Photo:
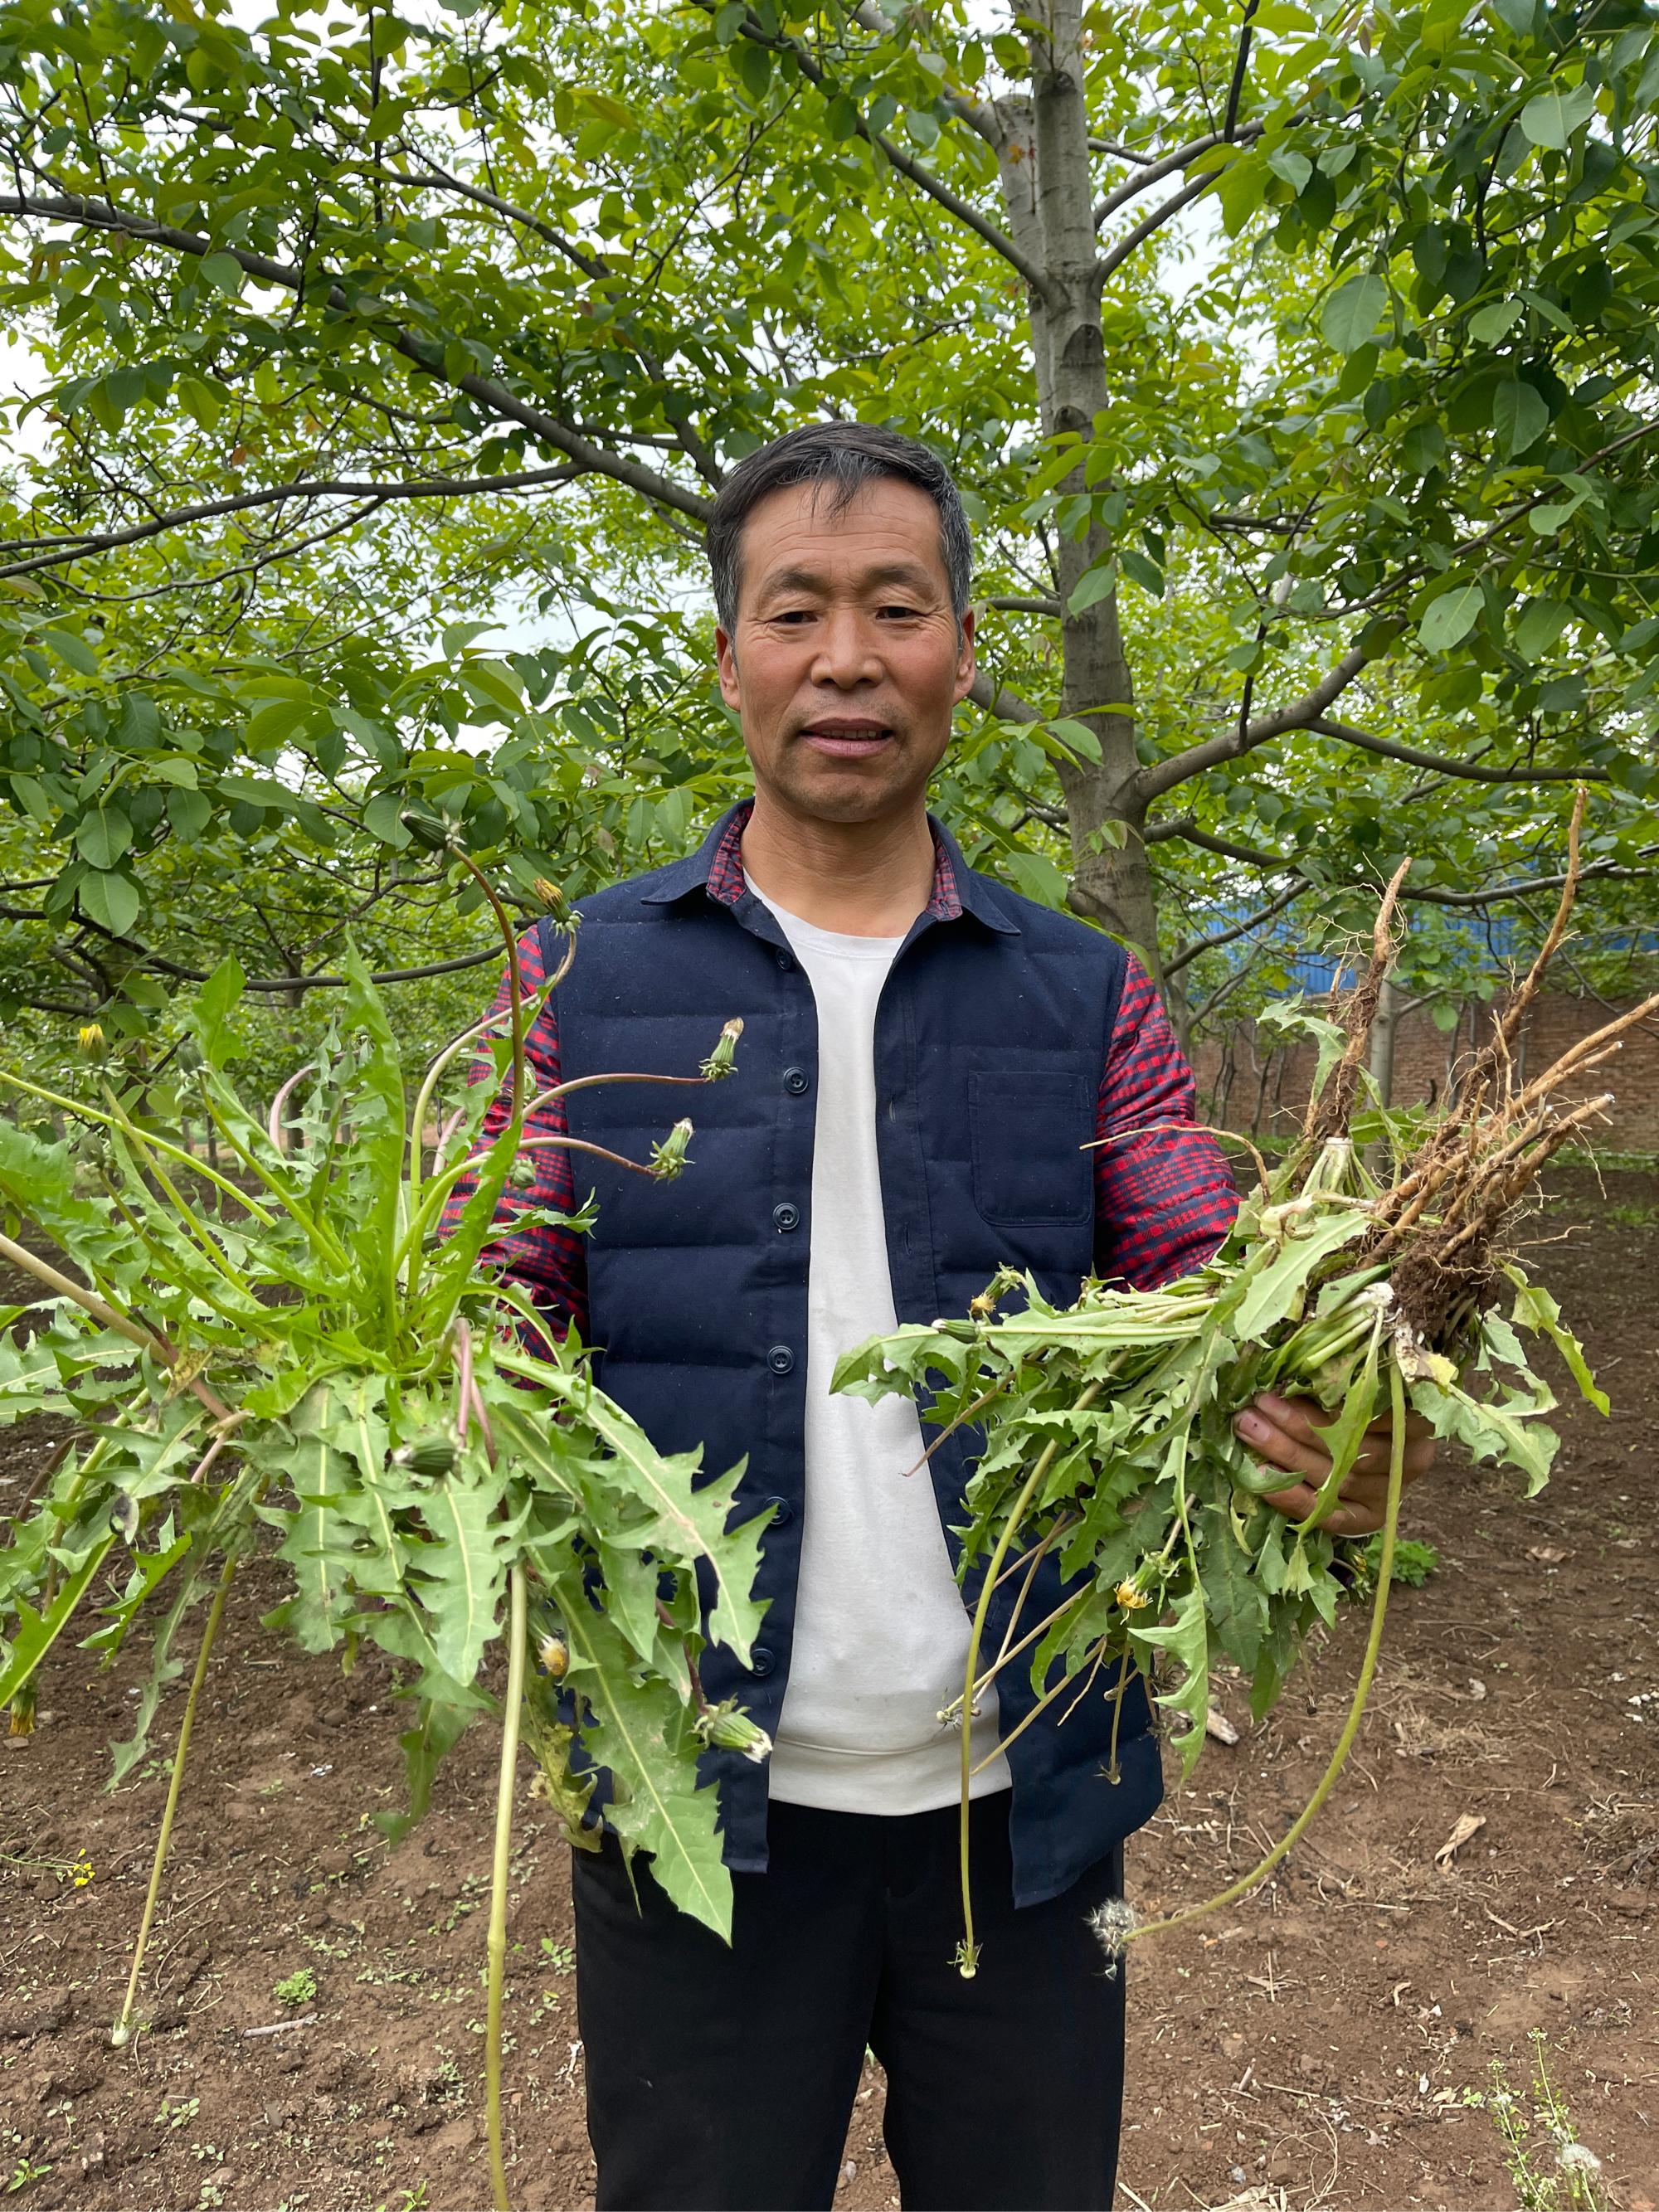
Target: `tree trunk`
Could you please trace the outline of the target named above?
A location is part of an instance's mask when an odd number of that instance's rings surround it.
[[[1032,96],[1000,102],[996,112],[1005,136],[998,151],[1004,203],[1012,236],[1046,276],[1028,295],[1041,423],[1045,434],[1087,440],[1108,403],[1101,322],[1102,280],[1093,217],[1080,0],[1046,0],[1046,27],[1030,37]],[[1060,778],[1068,809],[1073,878],[1068,902],[1135,951],[1161,984],[1155,902],[1141,829],[1144,809],[1121,803],[1137,770],[1133,679],[1122,640],[1115,592],[1074,614],[1069,602],[1081,578],[1108,550],[1107,535],[1097,525],[1068,526],[1062,503],[1056,526],[1056,587],[1061,607],[1062,680],[1060,713],[1090,727],[1101,746],[1102,762],[1060,767]],[[1081,461],[1061,485],[1062,500],[1085,491]]]

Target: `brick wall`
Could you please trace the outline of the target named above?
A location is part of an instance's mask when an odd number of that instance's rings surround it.
[[[1237,1129],[1287,1133],[1300,1123],[1315,1060],[1310,1045],[1276,1046],[1269,1036],[1256,1039],[1254,1023],[1244,1023],[1221,1038],[1206,1040],[1194,1057],[1201,1116]],[[1586,1076],[1565,1085],[1559,1097],[1570,1103],[1609,1091],[1614,1097],[1600,1141],[1612,1151],[1659,1152],[1659,1018],[1652,1018],[1626,1033],[1622,1049]],[[1489,1007],[1467,1006],[1455,1036],[1437,1030],[1425,1010],[1406,1014],[1396,1035],[1393,1103],[1404,1105],[1443,1099],[1455,1062],[1488,1036],[1498,1000]],[[1572,1044],[1601,1026],[1635,1001],[1615,1002],[1611,1009],[1591,999],[1544,993],[1529,1009],[1516,1049],[1518,1067],[1534,1078]]]

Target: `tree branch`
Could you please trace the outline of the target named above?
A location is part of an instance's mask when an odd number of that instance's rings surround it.
[[[1086,142],[1091,152],[1100,153],[1138,165],[1152,166],[1155,158],[1102,137],[1091,136]]]
[[[470,969],[502,957],[498,939],[480,951],[423,966],[372,974],[369,980],[378,986],[424,980]],[[331,974],[246,979],[243,988],[253,992],[301,991],[314,988],[345,988],[349,979]],[[206,972],[184,967],[151,952],[141,955],[142,963],[182,981],[199,983],[207,981]]]
[[[1220,856],[1273,872],[1298,868],[1300,861],[1217,837],[1198,829],[1194,817],[1188,815],[1147,827],[1141,834],[1146,846],[1176,838]]]
[[[416,156],[425,162],[429,173],[421,176],[383,169],[380,173],[389,180],[417,188],[449,191],[483,205],[532,231],[592,280],[598,281],[613,273],[603,260],[587,254],[549,224],[493,193],[453,177],[424,154]]]
[[[1042,714],[1024,700],[1000,687],[988,672],[981,668],[976,673],[967,696],[999,720],[1034,724],[1043,720]]]
[[[1329,705],[1362,672],[1370,657],[1357,645],[1351,648],[1322,680],[1302,698],[1246,723],[1243,729],[1232,728],[1167,759],[1140,769],[1124,795],[1133,807],[1142,811],[1160,795],[1210,768],[1253,750],[1290,730],[1305,727],[1320,718]]]
[[[994,105],[974,100],[965,94],[946,94],[946,105],[995,150],[1000,150],[1005,137]],[[854,11],[854,18],[863,27],[882,37],[894,37],[899,27],[871,0],[862,0]]]
[[[1039,298],[1050,300],[1054,290],[1048,271],[1024,253],[1009,235],[884,134],[872,132],[860,113],[855,123],[857,134],[882,152],[890,163],[947,211],[972,230],[1014,268]],[[772,51],[790,52],[804,77],[822,93],[829,84],[827,75],[798,39],[768,34],[757,20],[750,15],[740,27],[742,36]]]
[[[1218,180],[1220,173],[1216,171],[1187,185],[1160,204],[1113,246],[1097,265],[1102,282],[1109,277],[1154,233],[1185,206],[1211,189]]]
[[[1569,878],[1564,874],[1516,880],[1486,891],[1462,892],[1402,890],[1399,895],[1401,899],[1456,908],[1477,908],[1510,898],[1521,899],[1533,893],[1562,887]],[[1612,861],[1585,866],[1579,872],[1578,880],[1646,880],[1659,872],[1648,868],[1629,868]]]
[[[1581,768],[1559,769],[1504,769],[1454,761],[1367,733],[1322,716],[1308,721],[1306,728],[1367,751],[1444,775],[1492,784],[1607,781],[1607,772]]]
[[[1314,886],[1305,878],[1291,885],[1266,906],[1233,927],[1196,942],[1164,963],[1164,972],[1166,977],[1179,971],[1203,953],[1232,941],[1278,915]]]
[[[1236,137],[1238,111],[1251,47],[1253,20],[1257,13],[1260,0],[1247,0],[1241,27],[1225,114],[1223,136],[1231,143]]]
[[[442,345],[398,327],[390,342],[393,349],[422,372],[465,392],[495,416],[517,421],[544,442],[566,453],[586,473],[604,475],[623,483],[655,503],[682,513],[706,524],[713,502],[639,463],[592,444],[492,379],[471,374],[452,378],[444,367]],[[119,233],[182,255],[202,258],[214,249],[210,240],[124,212],[112,204],[68,194],[52,195],[0,195],[0,213],[69,222]],[[340,285],[326,277],[306,283],[302,270],[231,246],[223,247],[247,276],[305,297],[322,291],[328,305],[344,313],[356,313],[354,301]]]
[[[259,507],[316,496],[370,496],[380,501],[404,498],[442,497],[544,486],[570,482],[585,472],[573,464],[494,477],[442,478],[399,483],[361,482],[339,479],[301,479],[175,510],[122,531],[83,533],[60,540],[43,541],[52,549],[0,567],[0,577],[15,576],[155,537],[189,524]],[[0,544],[0,551],[17,550],[36,540]]]
[[[1058,619],[1063,611],[1059,599],[1048,597],[994,597],[981,603],[990,610],[1000,612],[1023,612],[1045,616]]]
[[[1097,229],[1122,206],[1169,175],[1181,172],[1202,154],[1224,143],[1220,133],[1210,133],[1146,165],[1102,198],[1093,210],[1094,226]],[[1101,142],[1091,140],[1091,147],[1099,146]]]

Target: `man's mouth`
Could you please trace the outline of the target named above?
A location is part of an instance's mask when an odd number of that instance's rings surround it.
[[[857,759],[875,755],[893,739],[891,727],[868,719],[826,718],[813,722],[800,732],[800,738],[822,754],[834,758]]]

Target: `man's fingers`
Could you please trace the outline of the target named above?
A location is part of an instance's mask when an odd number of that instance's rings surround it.
[[[1243,1410],[1235,1418],[1235,1431],[1261,1461],[1287,1472],[1312,1478],[1316,1485],[1330,1468],[1329,1455],[1315,1437],[1300,1435],[1291,1427],[1267,1416],[1260,1402]]]
[[[1323,1525],[1333,1536],[1349,1537],[1369,1535],[1380,1530],[1383,1524],[1384,1514],[1382,1509],[1345,1504],[1336,1509]]]
[[[1234,1419],[1236,1431],[1258,1457],[1269,1465],[1305,1477],[1317,1486],[1329,1474],[1330,1455],[1318,1431],[1332,1425],[1336,1416],[1310,1400],[1264,1392]],[[1382,1414],[1370,1424],[1343,1491],[1346,1498],[1354,1477],[1388,1479],[1393,1454],[1390,1417]],[[1429,1472],[1433,1463],[1436,1441],[1428,1421],[1413,1412],[1406,1419],[1407,1445],[1402,1465],[1402,1481],[1407,1487]]]
[[[1317,1493],[1312,1485],[1303,1483],[1280,1492],[1266,1494],[1261,1501],[1290,1518],[1303,1519],[1313,1507]]]

